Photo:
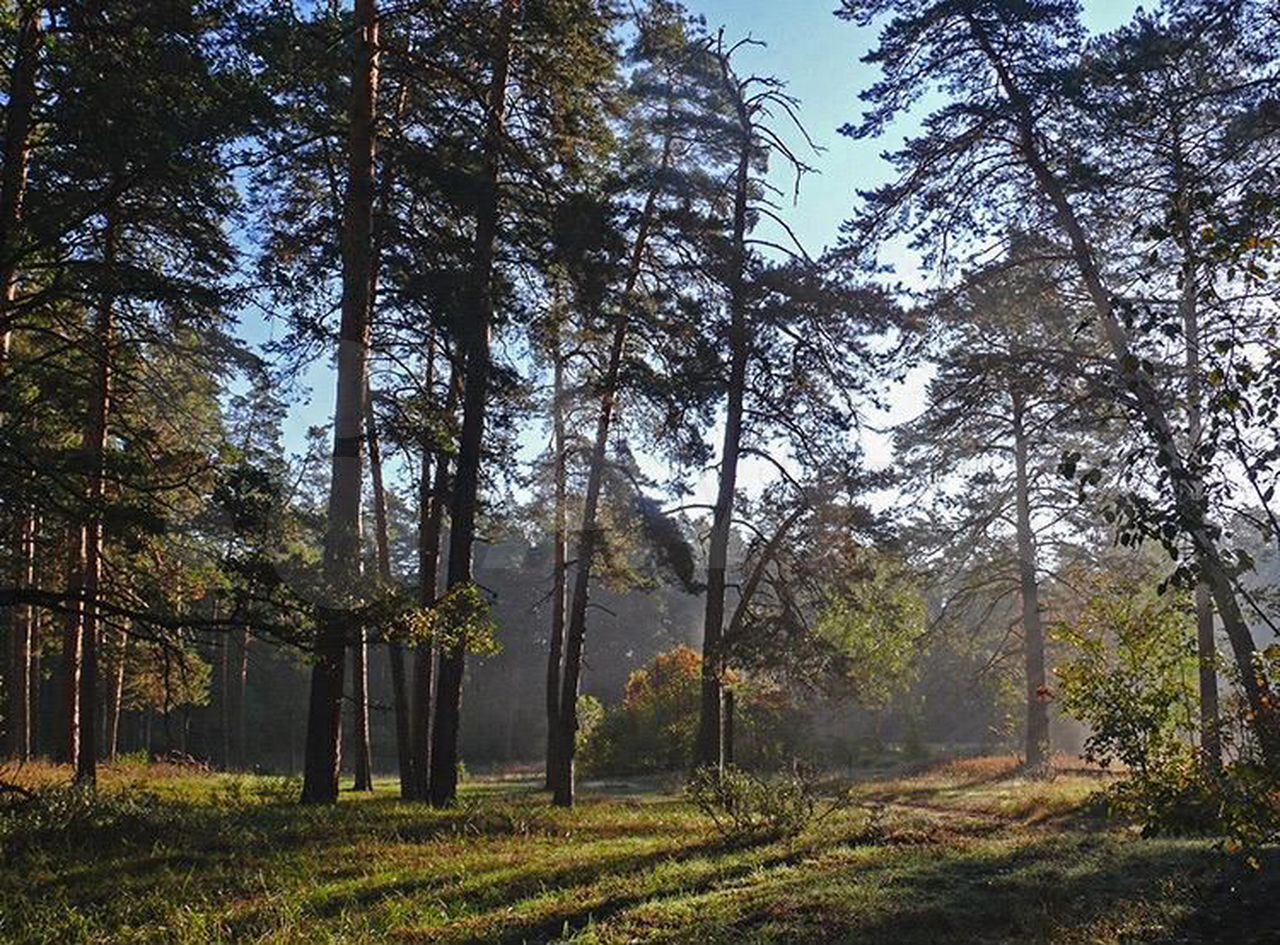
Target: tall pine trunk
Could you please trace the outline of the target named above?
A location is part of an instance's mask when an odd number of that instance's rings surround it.
[[[36,96],[36,80],[42,37],[40,5],[32,4],[25,8],[20,19],[5,116],[3,167],[0,171],[0,385],[5,379],[10,351],[12,311],[17,295],[18,234],[25,207],[30,150],[30,136]],[[8,678],[9,704],[8,709],[9,755],[20,760],[28,759],[33,749],[31,699],[31,658],[36,615],[33,605],[15,605],[12,609]],[[15,569],[16,588],[29,588],[34,585],[35,510],[16,509],[18,520],[14,528],[18,552]]]
[[[336,604],[322,611],[311,682],[302,797],[303,803],[334,803],[338,797],[344,657],[351,621],[350,606],[359,588],[364,403],[366,390],[371,283],[378,27],[376,0],[356,0],[351,104],[348,134],[348,178],[343,207],[342,246],[342,293],[332,467],[324,557],[324,577]]]
[[[368,634],[363,626],[356,629],[356,638],[352,647],[353,694],[352,701],[354,748],[354,779],[353,790],[361,792],[373,791],[369,714],[368,683]]]
[[[83,579],[85,555],[84,530],[81,524],[71,524],[67,530],[67,558],[64,572],[68,598],[75,602],[67,611],[63,625],[59,669],[61,681],[58,721],[60,730],[56,740],[58,761],[74,766],[78,756],[81,733],[80,688],[83,611],[81,604],[81,583]]]
[[[577,726],[577,703],[585,638],[586,616],[592,566],[602,537],[598,509],[606,465],[608,437],[616,399],[620,367],[626,334],[626,319],[620,315],[615,325],[604,382],[604,388],[590,460],[588,479],[584,500],[573,591],[565,640],[556,743],[552,753],[554,765],[551,788],[555,805],[566,807],[573,806],[575,787],[574,761]]]
[[[1029,465],[1029,449],[1026,430],[1026,407],[1024,394],[1015,388],[1012,393],[1015,465],[1016,539],[1022,613],[1026,706],[1025,743],[1025,763],[1027,771],[1037,776],[1046,774],[1049,763],[1049,734],[1045,658],[1045,642],[1038,596],[1037,555],[1031,519]]]
[[[247,732],[246,699],[249,644],[249,633],[247,628],[241,627],[233,632],[228,644],[232,649],[231,672],[231,700],[230,705],[231,747],[229,765],[233,770],[244,770],[248,767],[246,750]]]
[[[1194,237],[1192,233],[1191,196],[1180,186],[1177,201],[1179,247],[1184,256],[1180,302],[1184,333],[1184,362],[1186,381],[1187,456],[1189,464],[1196,465],[1203,433],[1203,396],[1201,371],[1197,268],[1194,258]],[[1202,762],[1211,771],[1220,770],[1222,762],[1214,607],[1209,585],[1202,578],[1197,584],[1194,594],[1197,634],[1198,680],[1200,699],[1200,749]],[[1175,137],[1175,159],[1180,182],[1183,172],[1180,132]],[[1197,559],[1203,571],[1204,561],[1201,554]]]
[[[38,685],[33,689],[32,684],[36,630],[36,612],[33,604],[15,605],[11,640],[8,719],[8,755],[19,761],[25,761],[31,757],[34,747],[34,705],[38,696]],[[36,581],[36,553],[37,521],[34,515],[23,514],[20,518],[17,537],[18,559],[18,588],[33,588]]]
[[[587,488],[584,498],[573,586],[566,625],[556,725],[549,737],[549,787],[558,806],[573,806],[575,785],[574,761],[578,723],[577,706],[586,628],[586,614],[595,555],[601,538],[598,517],[599,497],[607,464],[607,447],[619,393],[622,359],[629,327],[628,307],[637,285],[661,186],[662,174],[669,166],[673,151],[673,138],[669,134],[664,143],[662,159],[643,208],[631,252],[622,301],[614,323],[606,369],[602,379],[600,411],[589,460]]]
[[[16,299],[16,279],[18,252],[18,232],[24,215],[30,154],[30,140],[36,97],[36,81],[43,36],[41,21],[43,13],[41,4],[25,4],[19,23],[15,57],[10,78],[5,117],[3,167],[0,171],[0,379],[5,373],[10,351],[14,303]]]
[[[553,466],[554,486],[553,565],[550,631],[546,675],[545,701],[547,725],[547,739],[545,771],[545,789],[554,791],[559,764],[556,759],[559,743],[559,707],[566,611],[567,563],[567,487],[564,372],[564,360],[559,322],[554,326],[553,349]]]
[[[726,414],[717,492],[709,541],[707,591],[703,630],[700,716],[695,762],[698,766],[720,768],[724,765],[722,703],[723,646],[727,562],[742,436],[747,363],[749,352],[745,290],[746,238],[752,134],[749,120],[743,113],[740,117],[742,139],[735,179],[731,257],[728,262],[730,367],[728,381]]]
[[[99,650],[101,645],[101,591],[103,536],[103,507],[105,500],[105,457],[111,409],[114,332],[114,286],[108,285],[95,317],[92,347],[95,375],[88,422],[84,437],[84,447],[89,473],[86,494],[87,513],[83,528],[83,568],[80,581],[81,601],[79,697],[79,732],[75,757],[75,778],[77,783],[91,787],[96,785],[98,753],[97,731]],[[114,280],[119,226],[112,209],[109,213],[104,232],[103,268],[108,280]]]
[[[129,636],[122,630],[117,630],[115,641],[115,659],[111,689],[108,695],[106,729],[106,744],[105,748],[108,760],[115,761],[119,753],[125,677],[126,671]]]
[[[499,220],[499,182],[513,27],[521,6],[520,0],[502,0],[492,57],[492,70],[487,99],[488,118],[483,149],[483,174],[477,208],[470,291],[473,308],[462,332],[464,367],[463,415],[456,474],[450,502],[450,538],[447,585],[450,592],[464,589],[473,583],[472,561],[478,506],[478,495],[490,369],[490,337],[493,312],[493,267]],[[432,733],[430,800],[435,807],[453,804],[457,793],[458,739],[465,658],[465,641],[456,641],[440,652]]]
[[[402,799],[411,798],[413,788],[409,696],[407,685],[404,646],[392,640],[387,646],[393,694],[393,712],[396,738],[398,773]],[[366,391],[366,431],[370,461],[370,473],[374,496],[375,534],[379,578],[384,588],[389,589],[393,582],[391,566],[385,482],[383,472],[380,440],[371,392]],[[396,161],[385,161],[386,168],[381,181],[373,233],[369,308],[372,314],[376,309],[382,265],[382,253],[395,183]],[[394,120],[399,125],[407,107],[409,84],[403,80],[395,97]]]

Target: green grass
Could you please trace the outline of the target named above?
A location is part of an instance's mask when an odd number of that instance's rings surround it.
[[[851,806],[796,839],[729,842],[680,798],[654,792],[589,796],[572,812],[554,810],[532,786],[509,782],[469,784],[459,808],[444,812],[398,802],[391,782],[371,796],[346,795],[335,809],[302,809],[290,802],[297,785],[276,779],[194,774],[139,766],[110,769],[95,805],[64,796],[38,817],[29,812],[0,814],[0,942],[471,942],[678,943],[884,942],[899,945],[952,942],[1274,942],[1280,925],[1280,856],[1268,855],[1261,873],[1251,873],[1201,840],[1145,840],[1101,817],[1089,799],[1101,782],[1097,773],[1070,771],[1049,782],[1024,782],[1006,761],[982,760],[937,767],[912,776],[856,784]],[[57,770],[37,769],[26,775],[33,782],[57,780]]]

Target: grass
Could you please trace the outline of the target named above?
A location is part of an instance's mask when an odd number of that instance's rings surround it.
[[[1008,759],[978,759],[854,785],[850,807],[796,838],[728,841],[679,797],[653,791],[588,794],[575,811],[554,811],[529,782],[487,781],[467,786],[460,807],[445,812],[399,802],[389,781],[370,796],[346,795],[334,809],[303,809],[292,803],[297,784],[279,779],[203,774],[136,764],[108,768],[96,803],[55,790],[43,811],[0,814],[0,942],[333,942],[814,943],[1061,942],[1274,942],[1280,925],[1280,856],[1267,856],[1261,873],[1251,873],[1201,840],[1144,840],[1102,817],[1090,799],[1103,779],[1095,772],[1068,769],[1049,782],[1022,781]],[[54,784],[67,773],[35,766],[20,773],[26,783]]]

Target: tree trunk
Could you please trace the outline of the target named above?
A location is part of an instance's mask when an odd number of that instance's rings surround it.
[[[116,633],[116,661],[114,667],[114,677],[108,705],[106,751],[109,761],[115,761],[119,753],[121,726],[122,708],[129,637],[121,630]]]
[[[735,761],[735,752],[734,748],[736,712],[736,695],[733,688],[728,688],[724,690],[723,705],[723,756],[725,765],[733,765]]]
[[[564,360],[558,323],[554,327],[553,348],[553,465],[554,489],[553,580],[551,606],[551,621],[546,678],[547,753],[545,767],[545,789],[555,791],[557,776],[563,767],[556,759],[559,743],[560,720],[559,706],[565,624],[567,576],[567,488],[564,371]]]
[[[91,787],[96,785],[97,753],[97,701],[98,655],[102,634],[100,612],[103,534],[103,507],[105,500],[105,455],[111,411],[114,321],[114,286],[108,286],[95,319],[93,350],[95,377],[88,424],[84,437],[84,446],[88,461],[87,516],[83,528],[83,568],[80,585],[82,593],[79,692],[80,729],[75,763],[77,783]],[[103,266],[108,279],[114,279],[118,237],[117,223],[110,210],[104,234]]]
[[[60,660],[61,690],[60,725],[61,731],[57,740],[58,760],[64,763],[74,765],[79,753],[79,743],[81,732],[80,696],[81,648],[82,641],[83,611],[81,604],[81,584],[84,568],[84,528],[77,524],[68,527],[68,545],[69,551],[65,574],[69,597],[75,602],[68,610],[63,627]]]
[[[340,765],[341,716],[344,658],[353,601],[359,590],[363,429],[371,294],[376,92],[378,77],[378,17],[376,0],[356,0],[350,123],[348,131],[348,181],[343,207],[342,246],[342,294],[332,468],[324,557],[325,581],[336,602],[322,613],[311,682],[302,799],[303,803],[332,803],[337,800]]]
[[[747,211],[752,135],[749,120],[741,114],[742,149],[735,177],[732,247],[732,257],[729,262],[730,356],[726,414],[719,479],[708,548],[708,575],[703,634],[700,718],[695,761],[698,766],[723,767],[722,687],[723,662],[722,643],[724,627],[727,561],[742,435],[746,372],[749,351],[747,334],[745,284]]]
[[[371,395],[366,395],[366,428],[374,504],[376,549],[379,579],[384,588],[391,588],[393,581],[390,556],[390,546],[386,496],[379,434]],[[388,644],[393,693],[393,704],[400,786],[403,799],[410,797],[412,784],[408,695],[406,687],[404,648],[401,643],[393,641]]]
[[[231,764],[234,770],[244,770],[248,769],[247,748],[247,724],[246,705],[249,640],[248,629],[243,627],[235,631],[232,671],[234,696],[231,707],[231,720],[233,735],[231,758]]]
[[[231,641],[229,635],[221,648],[219,666],[220,700],[220,713],[221,765],[224,772],[231,769],[231,711],[230,707],[231,693]],[[217,616],[216,605],[213,616]]]
[[[24,4],[18,28],[15,58],[11,73],[5,119],[3,167],[0,171],[0,379],[5,373],[10,351],[13,316],[12,308],[16,298],[16,276],[18,257],[18,231],[24,213],[30,154],[30,139],[36,96],[36,81],[43,36],[41,21],[43,12],[41,4]]]
[[[661,185],[662,172],[669,167],[674,142],[670,135],[665,139],[660,168],[648,193],[632,248],[623,295],[623,304],[614,323],[608,360],[601,387],[601,404],[589,462],[587,487],[584,499],[573,586],[565,635],[557,724],[549,741],[554,742],[549,751],[550,785],[555,805],[567,807],[573,806],[575,785],[574,756],[576,751],[577,707],[591,575],[599,542],[598,505],[607,463],[607,447],[619,391],[622,357],[629,328],[627,308],[638,281]]]
[[[356,629],[357,638],[352,648],[353,694],[352,708],[353,714],[353,732],[355,741],[354,780],[353,790],[363,792],[371,792],[373,787],[368,702],[368,651],[367,632],[363,626]]]
[[[10,351],[12,312],[17,290],[17,236],[24,212],[30,152],[30,134],[36,94],[36,77],[42,40],[41,7],[33,4],[24,9],[19,23],[15,57],[10,78],[8,101],[5,111],[4,162],[0,174],[0,383],[4,380]],[[15,605],[12,609],[11,640],[9,668],[9,754],[24,761],[32,754],[32,720],[30,690],[30,671],[35,612],[33,605]],[[18,588],[34,585],[34,512],[18,511],[16,579]]]
[[[24,761],[30,758],[33,750],[33,692],[31,688],[33,653],[35,645],[36,613],[33,605],[14,605],[14,619],[11,642],[9,689],[9,736],[8,755],[15,760]],[[22,515],[18,529],[18,586],[24,589],[35,585],[35,566],[36,518],[31,515]]]
[[[598,520],[598,506],[606,465],[607,444],[618,384],[618,377],[626,332],[626,321],[620,317],[616,324],[611,345],[600,412],[592,452],[582,515],[581,532],[578,547],[573,594],[571,600],[564,654],[556,743],[553,753],[555,768],[551,785],[555,805],[566,807],[572,806],[574,799],[574,762],[577,726],[577,704],[585,637],[585,622],[592,565],[602,536]]]
[[[1189,465],[1197,466],[1203,431],[1199,317],[1197,269],[1192,255],[1194,238],[1191,232],[1191,209],[1189,195],[1182,191],[1178,196],[1179,242],[1184,258],[1180,304],[1184,328],[1187,418],[1187,456]],[[1202,578],[1197,584],[1194,595],[1197,631],[1198,678],[1200,699],[1200,748],[1202,761],[1209,771],[1221,770],[1222,762],[1214,608],[1209,586]],[[1175,140],[1178,174],[1182,174],[1180,136]],[[1202,571],[1205,563],[1201,554],[1199,561]]]
[[[1050,170],[1040,150],[1032,108],[1006,66],[979,25],[970,18],[974,38],[993,67],[1016,115],[1021,156],[1044,196],[1052,206],[1069,241],[1071,255],[1101,323],[1120,379],[1137,402],[1139,417],[1169,473],[1175,506],[1181,526],[1190,538],[1205,581],[1232,649],[1250,711],[1252,729],[1268,766],[1280,770],[1280,724],[1274,695],[1256,667],[1256,645],[1236,598],[1232,575],[1215,540],[1200,497],[1204,495],[1202,476],[1188,467],[1175,439],[1173,428],[1148,378],[1143,374],[1140,360],[1131,352],[1128,338],[1102,277],[1093,247],[1072,206],[1062,182]]]
[[[401,643],[393,641],[387,645],[393,692],[393,709],[396,737],[398,772],[402,799],[409,799],[413,792],[413,783],[409,696],[407,686],[404,648]],[[380,443],[371,393],[366,390],[366,423],[372,485],[374,494],[375,528],[379,577],[384,587],[389,589],[393,583],[391,566],[385,483],[383,473]],[[381,180],[377,211],[373,225],[370,300],[371,321],[376,308],[384,240],[395,181],[396,162],[390,161]],[[395,97],[394,119],[398,126],[407,108],[409,82],[403,80]]]
[[[478,200],[471,282],[473,313],[463,333],[464,376],[463,415],[456,474],[451,497],[448,588],[451,593],[472,584],[472,561],[490,368],[490,336],[493,311],[493,269],[499,219],[498,188],[513,26],[521,5],[520,0],[503,0],[496,32],[487,105],[488,115],[484,144],[482,189]],[[431,749],[430,800],[435,807],[454,804],[457,790],[458,739],[466,643],[458,640],[440,653]]]
[[[423,441],[423,463],[419,492],[419,603],[424,608],[436,606],[439,581],[439,565],[445,507],[448,503],[450,458],[448,450],[441,443]],[[411,768],[413,776],[411,799],[421,801],[431,800],[431,763],[434,723],[432,708],[435,702],[436,666],[439,658],[438,649],[432,642],[421,642],[414,649],[411,719],[412,727],[411,749],[413,754]],[[453,418],[457,411],[461,373],[451,367],[444,411],[444,417]],[[430,469],[429,459],[434,451],[434,471]]]
[[[1025,401],[1023,393],[1015,388],[1012,393],[1015,464],[1016,532],[1022,614],[1026,704],[1025,749],[1025,768],[1033,776],[1042,776],[1049,771],[1049,728],[1045,658],[1045,643],[1038,597],[1037,553],[1031,519],[1030,486],[1028,469],[1029,451],[1025,426]]]

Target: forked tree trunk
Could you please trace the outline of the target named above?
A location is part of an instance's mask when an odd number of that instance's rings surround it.
[[[619,368],[626,332],[624,319],[620,317],[616,325],[611,345],[600,412],[591,456],[587,486],[584,501],[574,583],[565,642],[556,743],[551,756],[555,766],[552,781],[553,801],[558,806],[569,807],[574,803],[575,781],[574,764],[578,723],[577,710],[591,570],[602,536],[598,520],[598,505],[603,483],[609,431],[617,394]]]
[[[1049,741],[1048,698],[1045,662],[1045,643],[1038,596],[1037,555],[1031,519],[1029,465],[1029,451],[1026,429],[1026,405],[1023,393],[1015,388],[1012,393],[1012,407],[1015,465],[1016,536],[1022,616],[1025,677],[1025,767],[1034,776],[1046,775],[1049,764]]]
[[[80,585],[82,594],[79,693],[79,733],[75,763],[75,780],[79,784],[91,787],[96,785],[97,760],[98,654],[101,643],[101,589],[103,534],[103,507],[105,500],[105,456],[111,410],[114,333],[114,286],[108,286],[95,318],[93,352],[95,375],[89,419],[84,438],[89,474],[86,494],[87,514],[83,529],[83,568]],[[104,234],[103,267],[108,279],[114,279],[118,238],[117,222],[110,210]]]
[[[558,323],[554,328],[553,349],[553,471],[554,481],[553,570],[550,630],[545,690],[547,730],[545,777],[545,788],[554,792],[556,775],[562,768],[556,757],[560,741],[558,734],[560,726],[559,707],[566,611],[567,563],[567,487],[564,372],[564,360]]]
[[[499,225],[499,182],[513,27],[521,6],[520,0],[502,0],[492,57],[492,71],[487,98],[487,124],[483,148],[483,177],[478,202],[470,288],[473,308],[463,334],[464,377],[463,414],[456,473],[451,499],[450,538],[447,587],[451,593],[471,586],[480,475],[490,370],[490,334],[494,307],[493,290],[494,257]],[[435,807],[454,804],[457,793],[458,737],[466,650],[465,641],[454,641],[440,653],[432,734],[430,800]]]
[[[303,803],[334,803],[338,797],[344,657],[351,621],[350,605],[359,591],[361,493],[364,437],[363,430],[371,294],[376,92],[378,77],[378,17],[376,0],[356,0],[351,103],[348,137],[348,181],[343,206],[342,247],[342,298],[338,358],[332,469],[324,557],[324,577],[335,602],[321,614],[309,704],[302,798]]]
[[[443,444],[424,441],[422,474],[420,480],[418,554],[420,582],[419,603],[424,608],[435,606],[438,591],[440,556],[445,508],[448,504],[450,456]],[[431,760],[434,718],[436,667],[439,658],[438,647],[431,641],[418,643],[414,652],[411,715],[412,785],[411,800],[429,801],[431,797]],[[446,417],[453,418],[457,410],[461,373],[451,367],[444,413]],[[428,462],[434,452],[434,468]]]
[[[607,447],[619,393],[622,358],[629,329],[628,306],[638,283],[662,181],[663,172],[669,167],[673,151],[673,138],[669,134],[664,143],[662,158],[641,214],[631,252],[621,306],[614,323],[607,363],[601,386],[601,403],[588,468],[588,478],[581,519],[574,578],[565,633],[557,722],[548,756],[550,770],[549,783],[555,805],[569,807],[574,803],[576,736],[578,727],[577,706],[586,628],[586,612],[595,557],[601,538],[598,513],[599,498],[607,465]]]
[[[1033,109],[1007,66],[977,22],[970,17],[969,23],[974,39],[993,68],[1015,114],[1021,157],[1054,211],[1070,245],[1071,254],[1109,344],[1119,379],[1136,400],[1140,419],[1168,472],[1180,525],[1190,539],[1202,574],[1230,643],[1250,711],[1250,724],[1268,768],[1280,770],[1280,712],[1268,681],[1259,672],[1256,664],[1257,648],[1237,599],[1232,573],[1224,559],[1200,500],[1204,493],[1203,475],[1189,467],[1178,446],[1173,427],[1149,378],[1142,372],[1141,361],[1131,351],[1128,335],[1105,285],[1093,246],[1071,204],[1064,186],[1050,169],[1041,151]]]
[[[379,579],[384,588],[390,588],[393,582],[386,495],[380,440],[371,396],[367,396],[366,426],[375,518],[375,538]],[[406,686],[404,648],[401,643],[393,641],[388,644],[393,693],[393,709],[396,737],[398,769],[402,797],[409,798],[411,791],[411,763],[408,696]]]

